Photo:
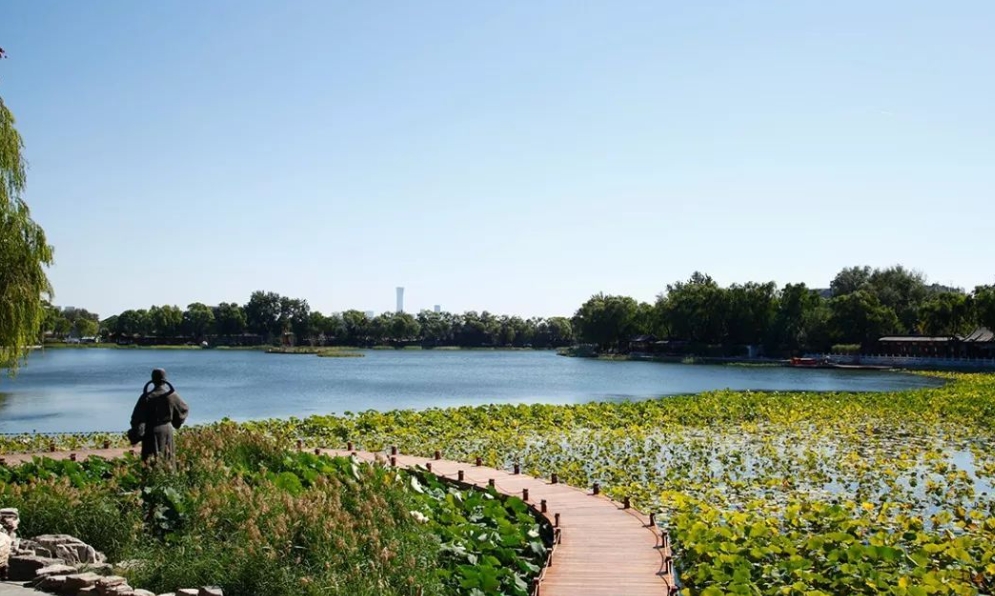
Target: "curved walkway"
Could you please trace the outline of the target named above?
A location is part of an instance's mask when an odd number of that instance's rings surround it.
[[[674,581],[670,562],[671,552],[668,540],[647,517],[601,495],[552,481],[492,468],[448,460],[358,451],[319,449],[321,453],[333,456],[355,456],[362,460],[408,468],[423,467],[440,477],[486,488],[491,482],[499,492],[525,499],[532,507],[541,512],[545,501],[545,515],[559,531],[559,541],[535,591],[542,596],[662,596],[671,592]],[[100,449],[71,452],[1,455],[9,465],[24,462],[36,456],[64,459],[75,457],[80,460],[93,455],[109,458],[121,457],[128,449]]]

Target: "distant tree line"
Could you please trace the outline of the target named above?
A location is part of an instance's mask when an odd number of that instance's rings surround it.
[[[885,335],[953,335],[967,333],[979,326],[995,329],[995,286],[979,286],[969,294],[960,289],[928,284],[923,274],[898,266],[875,270],[867,266],[842,269],[827,290],[813,290],[803,284],[747,283],[722,287],[708,275],[696,272],[687,280],[668,285],[652,305],[624,296],[597,294],[582,305],[573,318],[574,329],[580,343],[592,344],[604,352],[623,351],[633,336],[650,335],[666,340],[680,340],[688,351],[734,353],[749,345],[761,347],[769,354],[786,354],[809,350],[824,351],[841,344],[869,346]]]
[[[44,326],[49,335],[85,337],[98,333],[121,342],[137,337],[166,338],[170,343],[228,338],[227,343],[240,343],[240,337],[250,336],[258,343],[292,342],[298,344],[358,346],[403,345],[478,347],[562,347],[577,343],[593,345],[601,352],[624,352],[632,338],[643,335],[682,344],[685,352],[738,354],[747,346],[756,346],[769,355],[830,350],[834,345],[869,346],[889,334],[952,335],[968,333],[979,326],[995,328],[995,286],[978,286],[972,293],[927,282],[922,274],[896,265],[888,268],[852,267],[840,270],[827,289],[810,289],[805,284],[745,283],[723,287],[707,274],[695,273],[687,280],[670,284],[652,304],[624,296],[597,294],[582,304],[573,317],[525,318],[470,311],[460,314],[446,312],[386,313],[371,317],[356,309],[329,315],[311,309],[307,301],[262,291],[253,292],[246,304],[224,303],[214,306],[194,302],[184,309],[168,305],[126,311],[98,322],[98,316],[83,309],[59,309],[48,305]]]
[[[536,318],[525,319],[515,316],[499,316],[486,312],[455,313],[423,311],[415,315],[407,313],[386,313],[371,317],[361,311],[353,310],[327,315],[311,308],[306,300],[287,297],[273,292],[256,291],[252,294],[246,304],[222,303],[216,306],[194,303],[183,309],[168,305],[126,311],[101,321],[101,333],[107,338],[126,342],[136,337],[168,338],[174,341],[196,341],[252,335],[262,343],[289,341],[300,344],[358,346],[403,345],[478,347],[535,347],[542,348],[570,346],[574,341],[572,322],[566,317]],[[51,326],[65,333],[76,324],[53,319]]]

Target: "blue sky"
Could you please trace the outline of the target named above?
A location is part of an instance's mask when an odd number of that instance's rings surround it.
[[[257,288],[302,298],[321,311],[392,309],[395,285],[407,286],[407,309],[485,310],[526,315],[570,314],[591,294],[602,290],[650,300],[668,284],[701,269],[725,284],[750,280],[801,281],[823,288],[843,266],[906,264],[943,283],[967,287],[995,281],[995,35],[995,3],[986,1],[690,2],[454,2],[62,1],[7,2],[0,13],[0,44],[10,57],[0,64],[0,93],[17,118],[30,164],[27,200],[55,246],[57,262],[50,272],[58,304],[88,307],[104,315],[161,303],[243,301]]]

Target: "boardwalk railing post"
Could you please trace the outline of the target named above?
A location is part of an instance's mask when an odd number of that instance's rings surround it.
[[[459,469],[457,473],[458,481],[463,482],[464,480],[464,471]]]
[[[70,460],[74,462],[77,461],[77,454],[75,453],[70,453]]]
[[[392,456],[394,456],[398,455],[398,448],[395,446],[391,446],[391,450],[390,451]]]
[[[434,455],[434,459],[437,460],[441,460],[441,453],[439,450],[435,450]]]
[[[488,481],[488,486],[491,488],[495,488],[495,479],[491,478]]]
[[[551,476],[551,483],[553,484],[557,484],[558,482],[558,477],[557,473],[552,473]]]
[[[516,462],[513,466],[513,474],[517,475],[520,474],[520,465],[517,463]]]
[[[50,442],[49,447],[49,451],[51,452],[55,452],[56,450],[56,446],[54,442]]]
[[[522,491],[522,497],[523,501],[529,501],[529,489],[527,488],[523,488]]]
[[[347,451],[353,451],[353,443],[352,441],[348,441],[347,444]]]
[[[432,471],[432,464],[431,462],[427,462],[426,467],[427,471],[431,473]]]
[[[479,456],[478,455],[475,459],[475,466],[479,467],[482,466],[482,458]]]
[[[594,495],[599,495],[600,493],[600,483],[594,481],[592,489]]]
[[[397,460],[396,456],[391,456],[390,459],[390,464],[392,467],[396,467],[397,465]]]
[[[110,448],[110,441],[105,439],[103,442],[103,449],[105,449],[105,450]]]
[[[560,523],[560,514],[555,512],[554,517],[554,528],[559,527]]]
[[[649,515],[649,526],[652,527],[656,526],[655,512],[651,512]]]
[[[630,498],[629,496],[625,496],[623,499],[623,509],[628,509],[631,507]]]
[[[541,513],[547,513],[547,501],[543,498],[540,502],[540,509]]]
[[[317,446],[314,450],[314,454],[316,455],[320,455],[321,451],[319,447],[318,449]]]

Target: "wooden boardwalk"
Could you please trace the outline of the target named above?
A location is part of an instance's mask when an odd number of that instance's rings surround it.
[[[563,484],[512,472],[448,460],[358,451],[319,449],[321,453],[336,456],[355,456],[361,460],[381,462],[407,468],[422,467],[443,478],[458,480],[477,487],[487,487],[491,481],[498,492],[523,498],[526,489],[529,505],[539,512],[545,500],[545,516],[560,530],[560,543],[555,546],[549,566],[544,569],[538,588],[540,596],[665,596],[671,592],[674,581],[669,561],[671,554],[668,540],[647,517],[603,496]],[[39,455],[59,459],[70,458],[70,452],[2,455],[8,464],[18,463]],[[128,450],[122,449],[81,450],[75,454],[78,460],[93,455],[109,458],[120,457]]]

